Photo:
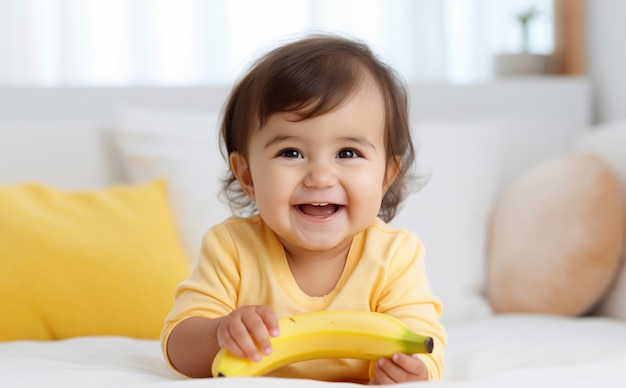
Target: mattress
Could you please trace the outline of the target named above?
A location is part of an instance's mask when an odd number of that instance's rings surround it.
[[[579,318],[524,314],[508,314],[448,326],[449,343],[446,353],[446,370],[444,382],[426,385],[444,387],[626,387],[626,322],[597,317]],[[0,387],[73,387],[78,386],[101,387],[207,387],[240,387],[244,386],[265,387],[353,387],[358,385],[347,383],[330,383],[311,380],[300,380],[263,377],[201,379],[188,379],[173,371],[163,359],[158,341],[118,337],[81,337],[58,341],[15,341],[0,344]],[[407,383],[403,386],[426,386],[423,384]]]

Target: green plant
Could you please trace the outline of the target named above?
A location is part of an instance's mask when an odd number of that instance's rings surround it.
[[[531,21],[537,17],[541,13],[533,6],[526,10],[516,15],[516,17],[519,22],[521,27],[522,37],[522,50],[525,52],[529,51],[529,30]]]

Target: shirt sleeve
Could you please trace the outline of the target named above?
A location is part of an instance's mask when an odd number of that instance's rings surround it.
[[[424,247],[418,236],[408,232],[397,240],[389,261],[385,280],[379,300],[377,311],[398,318],[419,334],[431,336],[434,342],[433,352],[429,354],[420,354],[416,356],[422,359],[428,368],[431,381],[440,381],[443,375],[444,365],[444,351],[447,341],[447,333],[439,321],[442,311],[442,305],[439,299],[432,293],[427,276],[424,263]]]
[[[237,295],[240,283],[240,272],[235,245],[227,227],[222,224],[212,228],[204,235],[199,258],[189,278],[178,285],[175,292],[175,299],[174,304],[166,319],[161,335],[161,345],[163,352],[167,356],[167,342],[170,335],[176,325],[185,319],[194,316],[201,316],[209,318],[214,318],[226,315],[236,307]]]

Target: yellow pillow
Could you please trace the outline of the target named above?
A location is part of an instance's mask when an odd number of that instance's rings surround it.
[[[39,184],[24,184],[0,187],[0,341],[25,339],[44,340],[93,335],[119,335],[140,338],[158,338],[164,320],[173,302],[173,293],[176,285],[188,275],[188,267],[167,200],[165,183],[159,179],[154,181],[134,186],[116,186],[104,189],[76,192],[67,192]]]

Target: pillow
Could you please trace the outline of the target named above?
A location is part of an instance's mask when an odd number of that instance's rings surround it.
[[[504,190],[495,207],[491,226],[486,291],[495,313],[520,312],[546,313],[576,316],[588,312],[598,301],[607,288],[619,263],[624,226],[623,217],[623,206],[618,179],[607,164],[598,157],[591,154],[575,153],[549,160],[530,169]]]
[[[95,335],[117,335],[141,338],[158,338],[165,318],[173,303],[174,289],[188,274],[188,265],[180,244],[166,196],[164,181],[154,181],[141,185],[112,187],[98,190],[67,192],[42,184],[23,184],[0,187],[0,313],[0,341],[28,339],[35,340],[46,340]]]
[[[485,251],[485,244],[491,204],[495,196],[500,173],[502,151],[507,124],[500,120],[478,120],[473,122],[419,122],[414,124],[418,172],[431,177],[422,189],[405,200],[398,215],[389,223],[415,232],[423,241],[425,248],[425,264],[433,292],[442,300],[444,307],[442,322],[452,322],[489,316],[492,312],[483,294]]]
[[[611,167],[618,176],[621,184],[622,195],[626,203],[626,151],[626,120],[620,121],[611,122],[600,125],[580,137],[577,141],[575,148],[579,150],[589,151],[603,158]],[[604,316],[626,320],[626,229],[622,239],[623,244],[622,249],[622,266],[618,268],[614,282],[598,306],[597,313]],[[626,214],[624,217],[626,224]]]
[[[50,119],[4,120],[0,117],[0,154],[2,162],[0,166],[0,185],[6,185],[29,181],[50,184],[56,187],[71,190],[106,186],[114,182],[123,182],[123,173],[111,137],[110,131],[96,120],[65,120],[58,118]]]
[[[217,115],[177,111],[165,111],[128,107],[120,111],[118,124],[114,135],[119,146],[127,175],[131,182],[138,183],[161,177],[166,180],[169,190],[169,197],[184,248],[191,263],[195,262],[200,249],[202,236],[212,225],[219,223],[231,215],[229,206],[219,200],[218,195],[221,189],[220,174],[228,170],[228,165],[221,156],[218,146]]]

